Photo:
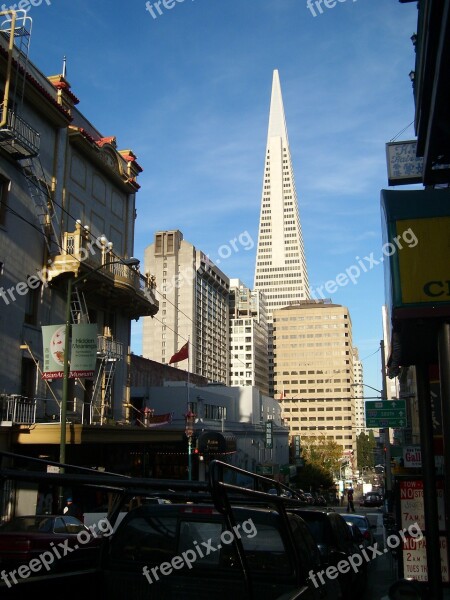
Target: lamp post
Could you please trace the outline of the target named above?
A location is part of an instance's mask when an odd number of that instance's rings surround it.
[[[70,339],[71,313],[70,309],[71,305],[71,299],[73,287],[78,283],[72,277],[68,279],[67,287],[67,291],[65,313],[65,339],[64,350],[63,373],[63,382],[62,397],[60,411],[60,441],[59,462],[65,465],[66,455],[66,421],[69,381],[69,361]],[[138,258],[130,258],[104,263],[94,269],[78,280],[82,281],[94,273],[101,270],[103,267],[115,264],[122,264],[129,267],[138,266],[140,262]],[[59,498],[61,509],[63,505],[62,489],[61,487]],[[64,467],[60,467],[60,472],[64,474]]]
[[[192,482],[192,438],[194,434],[195,413],[190,410],[185,414],[186,425],[185,426],[185,433],[187,437],[188,441],[188,480]]]

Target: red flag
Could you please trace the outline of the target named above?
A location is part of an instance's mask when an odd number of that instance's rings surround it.
[[[170,358],[169,365],[173,363],[176,363],[184,360],[188,358],[189,354],[189,342],[187,342],[181,349]]]

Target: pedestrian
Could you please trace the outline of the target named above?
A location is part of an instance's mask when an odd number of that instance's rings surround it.
[[[82,521],[83,521],[83,516],[82,512],[78,506],[78,505],[73,502],[73,498],[72,497],[68,497],[66,501],[66,505],[63,510],[64,515],[69,516],[73,516],[77,518]]]
[[[354,503],[354,493],[352,488],[350,488],[347,493],[347,512],[355,512]]]

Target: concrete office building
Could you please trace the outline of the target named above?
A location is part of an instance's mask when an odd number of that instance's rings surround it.
[[[362,432],[366,432],[365,421],[365,403],[364,396],[363,373],[363,366],[359,356],[358,349],[354,346],[353,351],[354,384],[353,388],[355,404],[355,420],[356,434],[357,436]]]
[[[354,384],[355,380],[354,373],[351,318],[347,308],[326,300],[311,300],[274,311],[273,316],[274,361],[276,377],[275,382],[275,390],[281,401],[284,421],[290,427],[290,435],[300,435],[302,440],[309,438],[316,438],[323,434],[342,446],[343,453],[356,452]]]
[[[156,291],[160,302],[160,310],[158,318],[143,319],[143,357],[168,365],[172,356],[189,341],[189,358],[176,366],[207,378],[209,382],[228,383],[229,374],[228,315],[229,279],[205,254],[183,239],[183,234],[178,230],[156,232],[154,242],[146,248],[144,257],[145,271],[155,275],[157,283]]]
[[[274,369],[273,364],[273,351],[271,339],[271,324],[273,311],[309,298],[309,286],[294,176],[279,77],[279,73],[276,69],[273,74],[273,79],[265,160],[254,285],[254,289],[263,291],[266,295],[269,326],[269,393],[273,394]]]
[[[250,289],[238,279],[230,279],[230,288],[229,304],[230,314],[230,386],[256,386],[262,394],[268,395],[268,339],[267,316],[265,298],[262,292]]]

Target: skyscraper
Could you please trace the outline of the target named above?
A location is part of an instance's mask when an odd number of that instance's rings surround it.
[[[279,74],[276,69],[273,73],[273,78],[262,193],[254,285],[254,289],[263,291],[266,296],[269,328],[269,393],[273,394],[274,367],[273,362],[272,329],[271,324],[273,311],[309,298],[309,285],[293,170],[280,83]]]
[[[228,384],[229,376],[229,323],[228,314],[229,278],[209,260],[206,255],[184,239],[181,230],[156,231],[153,243],[145,248],[145,272],[154,274],[158,283],[156,290],[159,295],[160,310],[156,318],[143,319],[143,357],[166,364],[172,356],[190,340],[189,351],[189,368],[191,372],[205,377],[211,382]],[[188,361],[180,364],[180,368],[188,369]]]

